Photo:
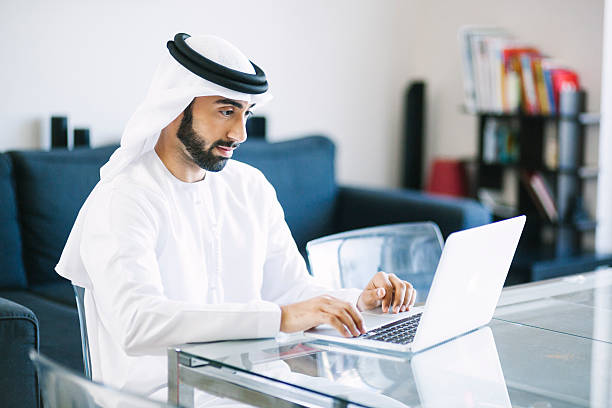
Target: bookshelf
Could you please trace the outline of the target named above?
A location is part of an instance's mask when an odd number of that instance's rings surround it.
[[[498,191],[509,187],[504,181],[507,172],[513,173],[512,186],[515,190],[516,203],[507,204],[503,214],[495,214],[498,220],[516,214],[527,214],[527,221],[507,283],[514,284],[587,271],[598,266],[611,263],[612,257],[595,255],[583,246],[584,234],[593,234],[597,225],[596,220],[590,218],[584,208],[584,185],[597,180],[597,168],[584,166],[585,127],[597,125],[598,114],[584,114],[585,96],[584,91],[568,90],[560,94],[559,114],[542,114],[475,112],[478,122],[478,148],[474,190],[476,194],[483,189]],[[503,138],[502,146],[507,148],[505,152],[491,154],[490,144],[495,143],[499,147],[499,140],[489,137],[493,122],[497,129],[511,129],[494,134]],[[555,159],[551,165],[551,152],[547,145],[553,139]],[[514,210],[514,214],[508,214],[508,208]]]
[[[597,229],[597,221],[591,218],[586,210],[585,193],[598,178],[598,169],[585,165],[586,127],[599,125],[599,113],[585,113],[585,92],[581,90],[580,76],[571,67],[541,51],[532,44],[520,40],[504,28],[488,26],[464,26],[459,29],[458,36],[462,59],[465,111],[478,119],[478,150],[474,168],[473,195],[492,208],[497,220],[520,214],[527,214],[527,222],[506,283],[510,284],[531,281],[587,271],[601,265],[612,264],[612,255],[595,255],[584,241]]]

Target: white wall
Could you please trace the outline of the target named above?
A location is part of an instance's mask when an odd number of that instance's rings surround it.
[[[124,125],[143,97],[161,55],[167,52],[165,44],[176,32],[213,33],[233,42],[267,72],[275,100],[261,111],[269,116],[271,139],[295,137],[309,133],[326,133],[338,143],[338,170],[340,179],[357,183],[389,185],[395,163],[388,163],[386,158],[395,147],[387,142],[392,124],[390,100],[395,91],[391,76],[395,46],[392,40],[395,2],[389,2],[390,7],[368,1],[232,1],[106,1],[90,2],[74,0],[34,1],[9,0],[0,2],[0,49],[3,57],[0,66],[0,150],[39,147],[39,120],[55,113],[66,113],[75,125],[90,126],[94,145],[117,141]]]
[[[428,86],[428,130],[427,155],[430,160],[433,156],[456,157],[469,157],[475,155],[477,150],[477,122],[475,117],[461,112],[463,90],[460,51],[458,45],[457,33],[460,26],[468,24],[504,27],[518,39],[533,44],[542,52],[566,63],[578,72],[583,86],[587,92],[587,110],[599,111],[600,99],[602,50],[603,0],[578,1],[574,0],[515,0],[511,1],[465,0],[457,2],[437,0],[420,2],[418,8],[406,5],[403,13],[418,13],[419,17],[417,27],[405,27],[405,36],[412,35],[421,39],[413,49],[404,52],[404,58],[412,62],[410,70],[405,70],[398,79],[399,83],[415,76],[425,78]]]
[[[338,145],[338,178],[343,182],[383,186],[398,185],[401,144],[401,100],[407,82],[417,77],[428,80],[428,130],[427,157],[440,156],[464,157],[476,153],[475,118],[460,113],[462,86],[456,32],[460,25],[470,23],[499,24],[577,69],[588,91],[591,110],[599,109],[603,0],[581,2],[574,0],[505,1],[467,0],[461,2],[404,0],[280,1],[153,1],[3,0],[0,4],[0,150],[39,147],[39,121],[57,112],[69,115],[73,124],[91,127],[94,145],[117,141],[125,123],[143,97],[160,56],[166,52],[165,43],[177,31],[218,34],[237,45],[268,73],[275,100],[261,111],[268,116],[271,139],[276,140],[318,132],[331,136]]]

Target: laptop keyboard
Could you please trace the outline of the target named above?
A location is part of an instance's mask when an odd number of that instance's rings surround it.
[[[404,345],[412,342],[414,338],[422,313],[419,313],[408,317],[380,327],[374,330],[369,331],[359,337],[366,339],[375,340],[398,344]]]

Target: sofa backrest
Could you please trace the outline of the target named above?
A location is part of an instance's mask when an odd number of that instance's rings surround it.
[[[79,210],[87,197],[99,179],[99,169],[108,159],[117,146],[109,146],[92,149],[59,150],[43,151],[19,151],[9,152],[13,163],[23,247],[23,257],[29,286],[62,280],[54,270]]]
[[[276,189],[278,198],[284,210],[287,223],[300,250],[304,253],[305,245],[310,240],[333,232],[333,221],[338,190],[335,179],[334,166],[335,147],[332,141],[322,136],[311,136],[302,138],[274,143],[268,143],[262,140],[249,140],[235,151],[234,158],[258,168]]]
[[[22,261],[22,252],[21,237],[18,220],[17,205],[12,172],[12,165],[9,156],[5,154],[0,154],[0,288],[22,288],[27,286],[25,271]]]
[[[13,262],[15,274],[11,279],[12,286],[25,286],[27,277],[27,284],[33,286],[62,280],[54,270],[79,210],[87,197],[99,179],[99,169],[108,159],[117,146],[110,146],[92,149],[38,151],[9,151],[10,161],[3,155],[0,164],[0,191],[8,190],[0,199],[1,208],[6,208],[2,216],[12,218],[12,229],[2,228],[0,234],[11,233],[12,238],[2,240],[11,243],[11,247],[0,248],[12,256],[4,256],[2,265]],[[323,136],[311,136],[277,143],[270,143],[260,140],[250,140],[235,151],[235,158],[260,169],[275,188],[280,202],[285,212],[285,217],[300,250],[304,250],[307,241],[333,232],[333,220],[337,194],[334,172],[334,144]],[[19,230],[16,223],[17,215],[14,206],[14,193],[11,189],[10,170],[11,160],[16,188],[23,257],[23,264],[20,269],[20,259]]]

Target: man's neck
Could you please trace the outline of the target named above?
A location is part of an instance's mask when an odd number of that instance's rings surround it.
[[[182,152],[163,143],[162,137],[161,136],[155,147],[155,151],[158,156],[164,165],[174,177],[184,182],[191,183],[201,181],[205,178],[207,172],[194,163]]]

